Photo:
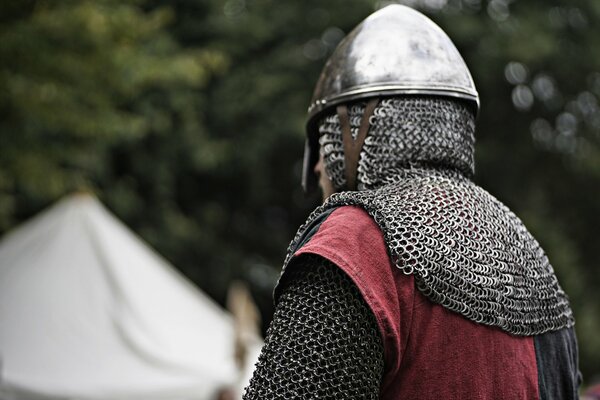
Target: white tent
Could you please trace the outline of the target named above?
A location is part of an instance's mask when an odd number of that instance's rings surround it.
[[[90,195],[75,195],[65,199],[6,236],[0,243],[0,399],[170,399],[212,399],[221,387],[236,384],[238,377],[233,355],[233,324],[228,314],[198,290],[162,258],[149,248]]]

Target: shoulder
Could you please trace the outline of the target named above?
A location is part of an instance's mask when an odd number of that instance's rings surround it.
[[[358,206],[341,206],[329,211],[327,215],[320,219],[311,229],[307,231],[301,245],[294,254],[296,256],[307,253],[316,254],[328,259],[339,266],[355,269],[377,260],[387,263],[388,259],[385,242],[380,228],[369,214],[362,208]]]
[[[329,234],[331,234],[348,238],[355,235],[361,237],[366,236],[366,234],[377,235],[382,236],[380,228],[366,210],[359,206],[343,206],[335,208],[331,212],[323,221],[321,229],[327,229]]]
[[[284,272],[284,276],[296,267],[296,261],[307,255],[317,256],[327,260],[344,272],[356,286],[375,317],[384,343],[386,364],[393,369],[398,367],[401,353],[404,347],[411,321],[414,287],[413,277],[404,275],[400,270],[392,265],[382,231],[373,218],[361,206],[341,206],[331,210],[309,229],[307,235],[293,255],[288,268]]]
[[[355,284],[379,320],[383,318],[388,319],[390,313],[388,308],[396,309],[397,297],[395,276],[401,272],[392,266],[382,231],[370,215],[362,208],[358,206],[341,206],[330,212],[317,226],[313,227],[309,236],[294,253],[289,268],[294,269],[294,261],[305,255],[313,255],[327,260],[343,271]]]

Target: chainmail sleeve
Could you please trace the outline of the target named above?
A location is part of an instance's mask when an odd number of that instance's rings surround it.
[[[244,400],[263,399],[378,399],[384,366],[384,349],[376,320],[357,288],[347,275],[336,266],[317,256],[300,256],[296,264],[286,272],[288,285],[282,290],[256,369],[243,397]]]

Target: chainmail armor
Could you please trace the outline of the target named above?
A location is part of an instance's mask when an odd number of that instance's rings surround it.
[[[431,165],[437,165],[456,169],[471,177],[474,173],[474,138],[475,122],[472,112],[466,103],[430,97],[417,97],[399,98],[381,99],[370,119],[370,128],[360,155],[358,169],[358,190],[372,189],[388,183],[395,175],[392,170],[417,162],[426,162]],[[326,171],[337,190],[344,189],[346,182],[344,174],[345,164],[340,123],[337,113],[332,113],[323,118],[319,126],[319,141],[325,160]],[[349,106],[349,119],[352,136],[356,138],[365,106],[364,101]]]
[[[267,337],[253,376],[243,396],[243,400],[264,399],[362,399],[378,399],[384,364],[383,345],[375,318],[355,285],[340,269],[318,256],[304,256],[297,260],[298,264],[286,274],[286,284],[279,297],[273,320],[268,330]]]
[[[470,180],[473,170],[473,115],[465,114],[466,106],[450,100],[415,98],[395,98],[380,102],[384,110],[394,106],[403,112],[390,111],[374,117],[359,162],[359,190],[336,193],[312,213],[291,243],[284,267],[289,261],[308,227],[326,210],[346,205],[355,205],[364,208],[381,228],[392,263],[406,274],[413,274],[419,290],[431,300],[476,322],[498,327],[514,335],[534,335],[573,326],[574,320],[566,295],[559,285],[553,270],[543,250],[518,218],[502,203]],[[321,126],[323,151],[325,156],[326,170],[338,188],[343,186],[343,174],[338,171],[341,136],[339,126],[334,128],[336,116],[327,116]],[[383,114],[393,121],[402,120],[409,128],[402,126],[393,132],[394,121],[388,124],[376,122]],[[356,116],[362,114],[360,105],[349,108],[353,128],[357,127]],[[416,117],[396,115],[415,108],[422,107]],[[455,115],[445,115],[453,110]],[[428,108],[433,115],[427,115]]]

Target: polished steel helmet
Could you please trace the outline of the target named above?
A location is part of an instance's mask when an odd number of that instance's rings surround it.
[[[327,62],[318,80],[308,112],[307,132],[308,136],[305,151],[303,178],[303,185],[306,191],[316,183],[313,169],[318,159],[318,135],[317,126],[320,116],[339,104],[366,98],[400,95],[428,95],[458,98],[471,102],[475,113],[479,110],[479,98],[469,71],[464,61],[449,37],[431,20],[416,10],[400,5],[390,5],[374,13],[367,18],[343,39]]]

